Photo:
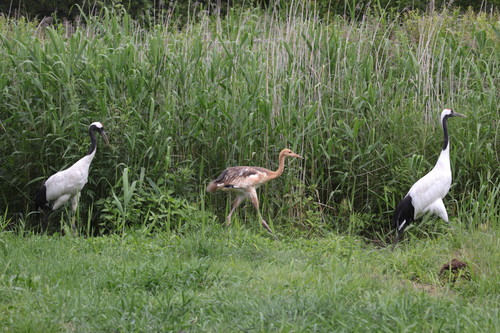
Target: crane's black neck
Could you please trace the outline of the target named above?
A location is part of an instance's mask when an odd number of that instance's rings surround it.
[[[95,134],[96,126],[92,125],[89,129],[89,134],[91,142],[90,149],[87,155],[89,155],[93,153],[96,149],[96,138]]]
[[[443,129],[444,137],[443,147],[442,150],[446,150],[449,145],[449,139],[447,125],[448,118],[451,116],[447,115],[443,117],[442,124]]]

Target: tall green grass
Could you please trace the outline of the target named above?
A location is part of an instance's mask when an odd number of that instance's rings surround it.
[[[413,183],[433,166],[441,148],[442,133],[438,122],[440,110],[450,106],[469,118],[450,121],[454,183],[445,201],[451,217],[470,226],[496,223],[499,218],[499,126],[498,93],[500,66],[499,13],[479,14],[442,11],[427,15],[411,13],[398,16],[369,13],[357,22],[335,17],[326,22],[318,19],[314,11],[297,3],[284,12],[234,11],[224,18],[197,13],[197,19],[178,29],[168,22],[156,22],[148,30],[125,14],[106,11],[96,18],[82,15],[81,22],[70,28],[59,23],[40,31],[36,23],[0,17],[0,150],[1,206],[10,225],[25,223],[33,206],[30,198],[45,177],[73,163],[88,150],[87,126],[93,121],[102,121],[112,141],[110,148],[99,143],[91,174],[81,199],[81,215],[90,210],[93,228],[115,231],[124,225],[148,225],[149,212],[161,217],[169,207],[159,208],[147,200],[153,194],[178,202],[178,215],[189,209],[186,220],[199,218],[195,210],[207,211],[221,217],[227,212],[230,203],[225,196],[206,196],[203,187],[229,165],[257,165],[276,169],[278,151],[287,146],[306,158],[287,164],[285,175],[259,190],[264,217],[281,233],[292,231],[306,234],[332,230],[377,237],[389,230],[392,210]],[[138,188],[128,200],[131,214],[122,214],[129,208],[118,205],[126,195],[123,180],[125,170],[130,181],[139,180]],[[257,226],[252,210],[242,210],[238,216]],[[203,222],[214,218],[203,214]]]

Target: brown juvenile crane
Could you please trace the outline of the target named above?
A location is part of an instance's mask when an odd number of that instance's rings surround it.
[[[244,199],[248,197],[251,201],[257,212],[258,216],[261,221],[263,226],[274,236],[273,232],[261,215],[259,208],[259,201],[257,196],[256,189],[269,181],[278,177],[283,173],[285,160],[287,156],[303,158],[289,149],[283,149],[279,155],[279,166],[276,171],[272,171],[265,168],[258,167],[242,166],[230,167],[223,171],[221,175],[207,186],[207,192],[214,192],[218,190],[234,192],[237,196],[229,213],[226,219],[226,225],[230,225],[231,221],[231,217],[237,207],[241,204]]]

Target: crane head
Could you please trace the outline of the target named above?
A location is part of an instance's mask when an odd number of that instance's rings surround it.
[[[280,153],[280,155],[285,156],[293,157],[297,157],[303,159],[303,157],[293,152],[292,150],[288,149],[283,149]]]
[[[462,117],[466,117],[465,115],[455,112],[452,109],[446,108],[442,111],[441,116],[441,120],[445,118],[446,117],[453,117],[457,116]]]
[[[89,126],[89,130],[93,130],[92,129],[98,132],[103,138],[107,145],[109,145],[109,140],[107,135],[105,131],[104,130],[104,126],[99,122],[94,122]]]

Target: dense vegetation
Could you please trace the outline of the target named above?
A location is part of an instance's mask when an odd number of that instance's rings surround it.
[[[32,196],[45,177],[77,161],[88,149],[87,125],[96,120],[103,122],[113,141],[109,148],[100,143],[88,183],[81,200],[81,224],[112,231],[132,224],[172,228],[193,220],[210,220],[225,213],[226,196],[206,196],[203,187],[229,165],[259,165],[275,169],[279,150],[288,146],[307,159],[289,162],[284,177],[260,190],[265,217],[279,230],[312,233],[330,230],[374,236],[389,229],[391,212],[410,185],[432,167],[440,150],[442,134],[438,120],[441,109],[449,106],[469,117],[450,121],[454,183],[446,202],[451,217],[458,217],[466,227],[495,221],[500,213],[498,200],[499,184],[498,96],[500,53],[498,15],[445,13],[427,15],[410,14],[394,17],[381,13],[353,23],[338,17],[327,24],[317,21],[312,13],[299,6],[284,20],[273,12],[245,11],[213,19],[208,17],[179,31],[161,23],[148,30],[142,28],[126,14],[106,11],[99,17],[85,17],[78,26],[56,23],[42,30],[37,23],[1,18],[0,86],[1,142],[0,188],[4,219],[12,224],[26,223],[33,207]]]
[[[500,5],[500,0],[486,0],[482,1],[474,0],[429,0],[425,1],[405,0],[297,0],[292,1],[288,0],[199,0],[195,1],[183,0],[90,0],[7,0],[0,4],[0,13],[11,16],[45,17],[52,16],[71,19],[78,17],[81,9],[86,13],[94,14],[105,8],[123,9],[134,18],[172,16],[184,22],[186,17],[191,16],[193,12],[206,11],[226,15],[231,9],[247,9],[257,7],[265,9],[272,8],[280,8],[285,12],[290,5],[295,7],[299,2],[314,8],[319,16],[324,18],[333,15],[343,15],[353,18],[359,18],[369,9],[381,9],[397,12],[416,10],[423,12],[428,11],[440,10],[444,8],[453,9],[483,11],[487,12],[498,10]]]

